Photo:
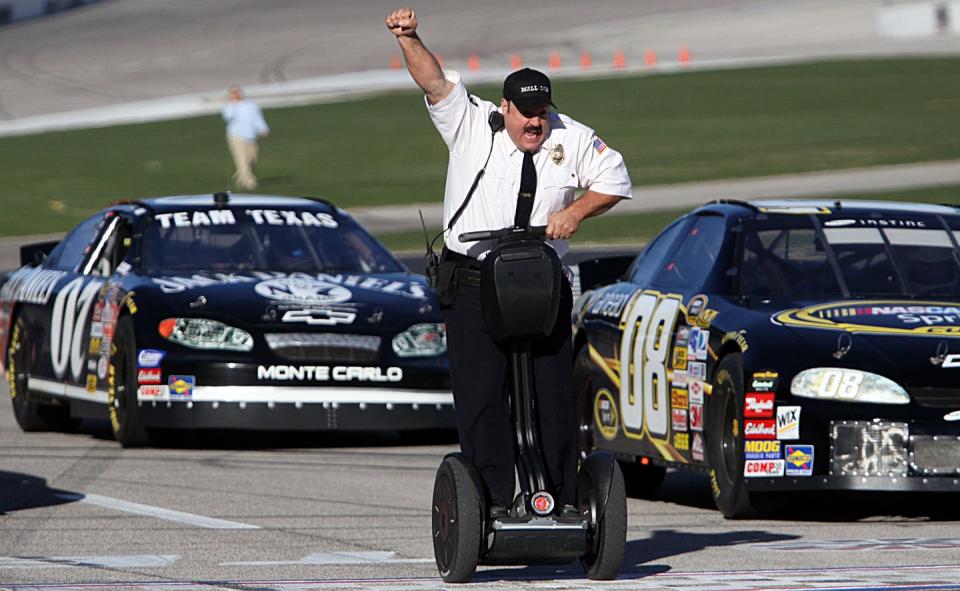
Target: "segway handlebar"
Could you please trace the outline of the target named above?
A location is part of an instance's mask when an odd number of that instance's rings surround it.
[[[534,226],[524,227],[512,226],[496,230],[489,230],[469,232],[463,233],[459,235],[459,242],[470,242],[497,239],[513,234],[519,234],[523,233],[538,236],[546,236],[546,226]]]

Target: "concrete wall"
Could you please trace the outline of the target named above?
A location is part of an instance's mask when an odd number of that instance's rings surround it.
[[[889,37],[925,37],[960,33],[960,0],[934,0],[925,2],[912,2],[880,6],[878,13],[878,27],[881,35]]]

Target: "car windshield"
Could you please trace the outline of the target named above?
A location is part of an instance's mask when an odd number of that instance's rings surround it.
[[[398,272],[403,270],[394,257],[378,242],[351,219],[312,209],[234,209],[190,210],[155,214],[153,220],[144,230],[141,245],[141,268],[144,272],[213,270],[220,271],[240,271],[255,270],[289,272]]]
[[[960,233],[942,217],[930,215],[901,219],[848,216],[840,219],[802,215],[761,216],[745,224],[740,270],[741,294],[760,297],[922,297],[960,298],[960,254],[957,249]]]

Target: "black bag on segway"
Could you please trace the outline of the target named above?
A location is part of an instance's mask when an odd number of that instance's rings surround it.
[[[481,284],[482,310],[485,322],[494,339],[501,340],[513,337],[534,337],[550,334],[557,319],[561,290],[562,268],[558,255],[543,239],[525,233],[503,238],[485,257],[481,266]]]

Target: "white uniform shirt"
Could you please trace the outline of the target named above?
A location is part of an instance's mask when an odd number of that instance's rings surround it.
[[[454,226],[445,236],[445,244],[450,250],[481,259],[494,244],[489,242],[460,243],[459,236],[462,232],[499,229],[513,225],[519,188],[523,156],[504,130],[492,136],[488,122],[489,113],[500,110],[498,106],[468,94],[458,73],[451,71],[444,74],[456,86],[446,98],[434,105],[427,105],[433,122],[449,149],[449,159],[445,189],[443,225],[444,229],[463,202],[476,175],[485,162],[493,140],[493,148],[486,171],[469,203]],[[550,134],[534,158],[537,174],[537,188],[530,220],[530,226],[546,226],[550,214],[562,210],[574,201],[576,189],[590,189],[605,194],[632,197],[631,182],[621,155],[604,144],[591,129],[564,115],[551,112]],[[561,257],[568,251],[567,240],[551,240],[551,244]]]
[[[263,117],[261,109],[252,100],[245,99],[238,101],[229,102],[222,108],[222,116],[227,125],[227,134],[241,138],[250,142],[254,142],[263,134],[269,133],[269,129]]]

